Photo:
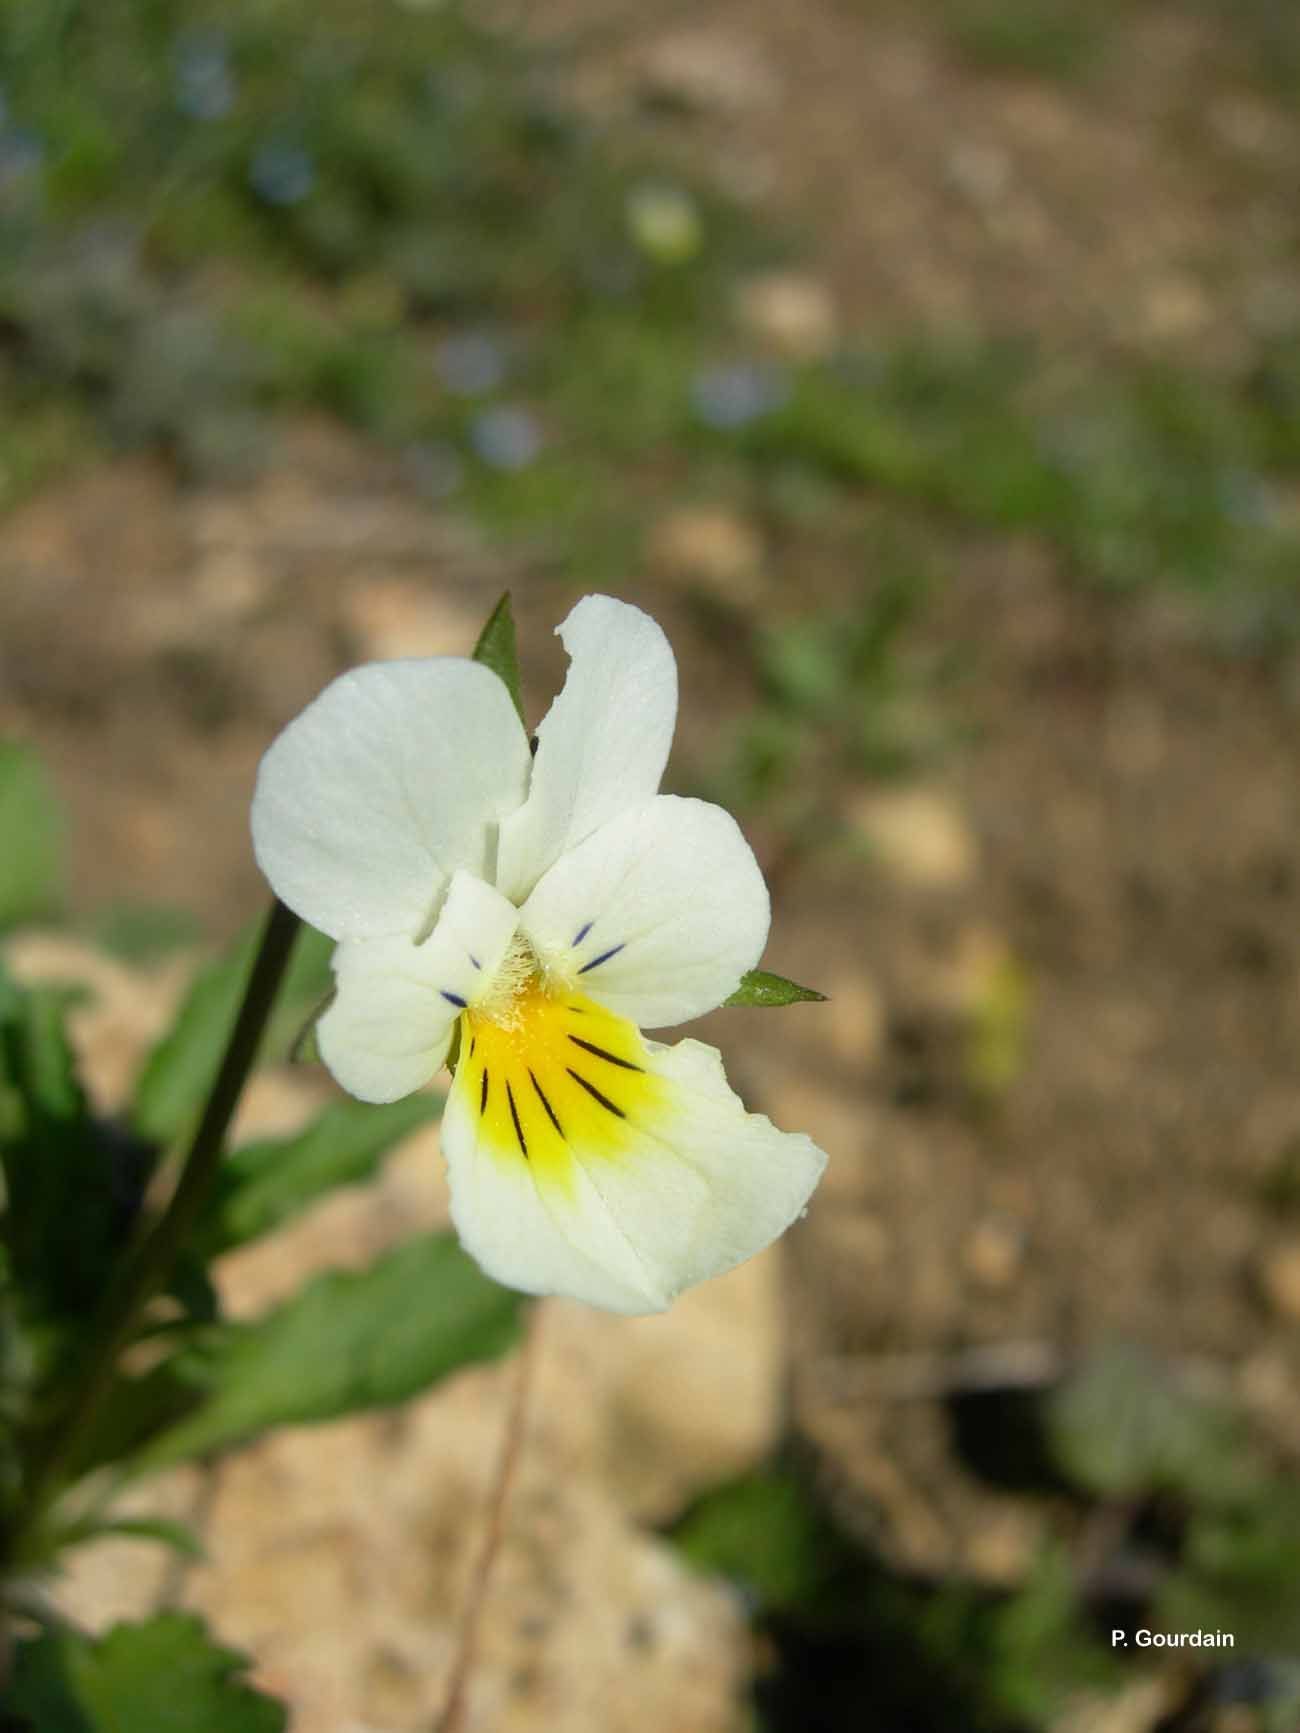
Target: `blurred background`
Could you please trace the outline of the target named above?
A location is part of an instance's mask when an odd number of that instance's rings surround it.
[[[627,596],[664,622],[682,664],[682,718],[669,786],[729,805],[755,842],[775,893],[771,966],[830,994],[828,1006],[726,1013],[704,1026],[753,1104],[825,1145],[832,1167],[808,1217],[779,1250],[644,1323],[548,1305],[535,1419],[475,1682],[474,1727],[608,1733],[1295,1733],[1300,1721],[1300,1007],[1296,976],[1300,879],[1300,13],[1286,0],[536,1],[525,9],[424,0],[0,0],[0,731],[39,749],[47,777],[2,842],[30,856],[29,893],[2,911],[15,970],[91,982],[79,1034],[106,1107],[201,955],[263,906],[246,830],[254,766],[272,735],[340,669],[367,658],[466,652],[501,590],[514,592],[529,714],[539,717],[564,670],[552,627],[591,588]],[[126,1541],[88,1552],[62,1592],[90,1623],[163,1601],[200,1605],[294,1709],[297,1733],[400,1733],[430,1726],[445,1676],[506,1385],[486,1367],[395,1416],[285,1434],[156,1492],[204,1526],[209,1562],[180,1572]],[[431,1135],[415,1138],[372,1195],[340,1199],[224,1276],[236,1314],[445,1210]],[[245,1118],[281,1130],[329,1091],[319,1074],[264,1075]],[[1231,1632],[1234,1649],[1111,1647],[1139,1630]]]

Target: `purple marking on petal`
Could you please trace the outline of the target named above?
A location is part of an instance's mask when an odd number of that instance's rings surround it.
[[[573,939],[572,944],[575,947],[581,943],[590,931],[594,923],[593,921],[588,921],[582,927]]]
[[[447,1002],[460,1009],[467,1009],[467,1000],[445,989],[441,991],[441,995]]]
[[[591,971],[612,958],[625,948],[625,941],[606,951],[585,965],[577,972],[581,975]]]
[[[473,954],[469,954],[469,960],[476,970],[481,970],[481,962]]]

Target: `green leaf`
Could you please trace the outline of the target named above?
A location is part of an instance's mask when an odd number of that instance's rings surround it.
[[[1156,1603],[1157,1619],[1166,1630],[1224,1629],[1234,1633],[1238,1645],[1250,1652],[1293,1656],[1300,1651],[1300,1600],[1295,1591],[1300,1578],[1300,1494],[1288,1483],[1274,1478],[1261,1486],[1256,1496],[1231,1509],[1196,1509],[1191,1516],[1179,1565],[1160,1590]]]
[[[218,1325],[167,1363],[177,1376],[203,1392],[204,1400],[192,1414],[148,1445],[133,1462],[133,1471],[149,1471],[222,1449],[277,1426],[325,1421],[357,1410],[398,1404],[464,1364],[498,1356],[515,1341],[521,1297],[486,1278],[449,1233],[418,1238],[387,1254],[363,1272],[330,1273],[313,1281],[289,1302],[253,1323]]]
[[[443,1105],[440,1096],[417,1094],[383,1107],[348,1100],[329,1106],[312,1125],[295,1137],[261,1140],[236,1149],[225,1161],[198,1234],[205,1251],[211,1256],[265,1234],[333,1188],[369,1180],[386,1153],[413,1130],[437,1117]]]
[[[11,1683],[0,1699],[6,1733],[134,1733],[282,1733],[288,1723],[284,1706],[252,1689],[241,1677],[247,1664],[242,1656],[214,1645],[199,1618],[169,1612],[142,1623],[117,1625],[97,1642],[65,1627],[47,1629],[39,1638],[17,1645]]]
[[[115,1250],[129,1230],[150,1170],[149,1152],[123,1134],[91,1119],[66,1028],[68,994],[59,988],[20,989],[6,979],[0,985],[0,1156],[6,1201],[5,1233],[12,1273],[26,1321],[76,1319],[93,1307],[103,1288]]]
[[[151,1052],[138,1079],[132,1107],[132,1125],[141,1135],[164,1146],[174,1143],[191,1128],[211,1089],[242,999],[260,939],[260,923],[199,972],[172,1025]],[[305,926],[297,937],[261,1057],[284,1057],[300,1031],[305,1012],[321,998],[330,985],[329,959],[333,941]]]
[[[517,638],[509,591],[503,594],[484,627],[473,652],[473,659],[490,668],[505,684],[520,719],[526,725],[522,700],[517,648]]]
[[[724,1002],[727,1007],[779,1007],[801,1002],[825,1002],[826,996],[814,990],[800,986],[785,978],[765,970],[751,970],[745,974],[739,986]]]
[[[1057,1463],[1072,1481],[1103,1498],[1134,1498],[1160,1491],[1176,1493],[1214,1508],[1250,1493],[1264,1470],[1243,1440],[1241,1428],[1232,1415],[1183,1389],[1167,1367],[1136,1345],[1118,1343],[1097,1349],[1053,1392],[1044,1409],[1048,1440]]]
[[[0,928],[57,914],[64,903],[64,814],[38,756],[28,747],[0,741],[0,836],[5,840],[0,855]]]

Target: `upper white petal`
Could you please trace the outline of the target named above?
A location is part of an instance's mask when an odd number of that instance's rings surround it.
[[[735,821],[721,808],[699,800],[660,796],[610,821],[551,867],[522,907],[521,927],[546,965],[607,1007],[643,1027],[668,1027],[718,1007],[758,961],[766,943],[770,917],[769,897],[757,861]]]
[[[503,892],[520,903],[551,864],[619,812],[643,803],[657,792],[670,749],[677,709],[677,665],[660,626],[640,609],[604,596],[589,596],[578,603],[558,630],[572,661],[565,684],[537,731],[538,743],[528,800],[502,825],[496,882]]]
[[[364,1101],[391,1102],[428,1083],[446,1058],[454,1023],[461,1011],[489,994],[517,927],[518,912],[492,888],[462,870],[454,875],[441,915],[431,936],[419,945],[402,936],[342,941],[332,957],[336,980],[335,998],[316,1026],[321,1057],[343,1088]]]
[[[253,843],[258,862],[280,898],[306,920],[337,939],[359,939],[398,934],[414,939],[430,923],[452,873],[461,866],[489,880],[494,874],[497,824],[524,799],[530,763],[526,736],[504,685],[492,671],[467,659],[438,659],[367,664],[339,677],[280,734],[262,760],[252,807]]]

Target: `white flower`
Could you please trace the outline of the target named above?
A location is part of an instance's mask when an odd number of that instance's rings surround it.
[[[813,1142],[747,1112],[726,1081],[718,1052],[691,1039],[663,1047],[639,1031],[682,1023],[722,1004],[761,956],[769,926],[769,896],[752,852],[732,818],[713,804],[657,794],[676,719],[676,666],[664,633],[644,612],[606,597],[586,597],[559,630],[572,661],[566,684],[538,729],[535,758],[502,680],[477,662],[453,658],[369,664],[338,678],[272,744],[261,765],[251,816],[256,857],[279,897],[335,940],[336,998],[317,1026],[321,1055],[343,1088],[366,1101],[390,1102],[426,1084],[447,1059],[457,1021],[461,1049],[441,1129],[456,1226],[467,1249],[497,1280],[528,1292],[564,1294],[624,1314],[661,1310],[684,1288],[732,1267],[776,1238],[802,1210],[826,1163]]]

